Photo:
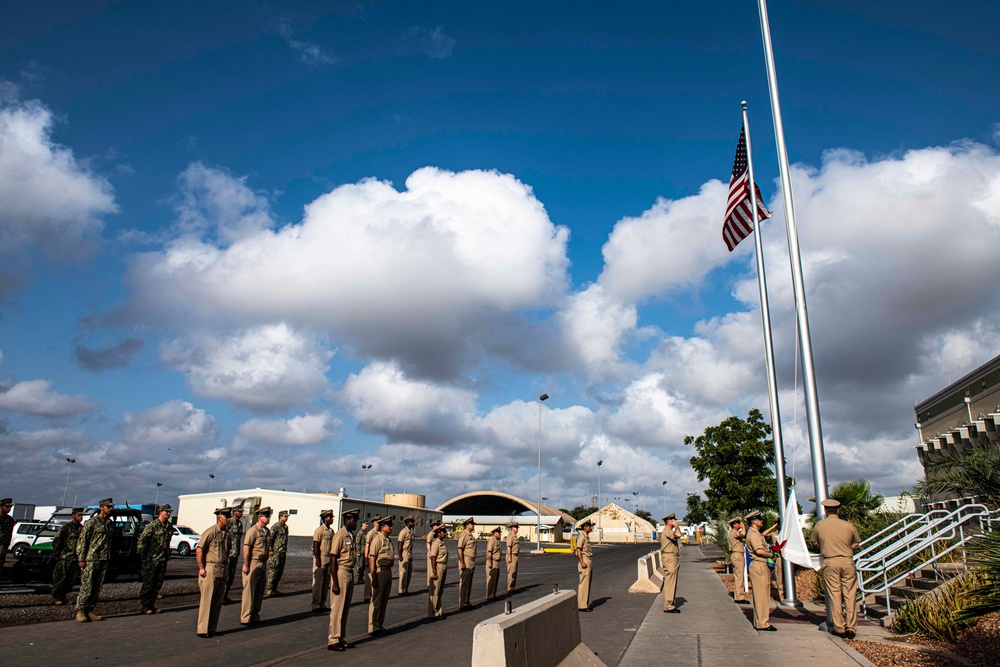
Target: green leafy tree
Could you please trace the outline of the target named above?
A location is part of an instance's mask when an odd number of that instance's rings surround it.
[[[693,446],[697,454],[689,460],[700,481],[708,481],[709,486],[705,491],[704,510],[713,519],[736,513],[744,514],[753,509],[773,508],[778,506],[776,482],[772,469],[775,461],[773,441],[769,438],[771,429],[758,409],[751,409],[746,420],[733,416],[714,426],[707,428],[702,436],[686,436],[683,444]],[[793,480],[787,479],[789,487]]]
[[[936,457],[927,464],[925,477],[919,481],[915,487],[915,492],[921,495],[946,494],[959,497],[968,496],[977,496],[981,502],[992,508],[1000,507],[1000,448],[992,445],[974,447],[959,454],[944,455]]]
[[[590,507],[579,505],[570,510],[564,510],[578,521],[598,511],[597,507]]]
[[[643,509],[638,509],[634,514],[638,517],[647,521],[651,523],[655,526],[657,522],[653,518],[650,512]]]
[[[841,504],[838,514],[840,518],[853,523],[859,524],[867,520],[869,516],[881,507],[883,503],[883,494],[873,494],[870,481],[866,479],[856,479],[835,484],[830,490],[829,497],[838,500]]]
[[[709,517],[704,502],[699,494],[688,494],[686,504],[686,513],[684,520],[690,524],[698,524],[708,521]]]

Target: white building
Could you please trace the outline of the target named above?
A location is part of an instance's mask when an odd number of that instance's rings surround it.
[[[624,543],[651,542],[655,528],[653,524],[614,503],[610,503],[598,511],[576,522],[576,529],[588,519],[593,522],[594,528],[590,538],[592,542],[605,543]]]
[[[214,509],[225,506],[230,507],[242,505],[246,508],[245,520],[249,522],[253,513],[261,507],[271,507],[274,512],[272,522],[277,522],[277,513],[283,509],[289,512],[288,528],[290,536],[311,536],[320,522],[319,514],[324,510],[331,509],[335,512],[334,528],[341,526],[340,515],[344,510],[360,508],[362,521],[370,520],[375,515],[392,516],[394,523],[392,535],[398,534],[404,517],[411,515],[415,518],[414,530],[417,536],[426,535],[431,519],[441,519],[441,513],[424,507],[424,497],[412,494],[386,494],[385,502],[367,501],[348,498],[344,495],[328,493],[301,493],[269,489],[255,488],[184,495],[180,496],[177,514],[177,524],[189,526],[200,534],[215,522]]]

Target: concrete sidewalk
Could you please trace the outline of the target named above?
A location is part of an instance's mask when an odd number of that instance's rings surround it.
[[[678,614],[663,613],[661,594],[651,600],[650,608],[618,665],[622,667],[643,667],[654,664],[667,663],[679,667],[730,667],[735,664],[748,665],[766,665],[770,664],[840,666],[875,666],[837,637],[818,630],[817,625],[823,619],[824,609],[810,604],[803,610],[778,609],[773,601],[771,622],[779,631],[758,633],[747,616],[748,606],[734,604],[725,585],[711,567],[712,558],[705,558],[697,546],[684,547],[678,581]],[[863,639],[868,634],[880,634],[882,629],[868,625],[858,628],[858,638]]]

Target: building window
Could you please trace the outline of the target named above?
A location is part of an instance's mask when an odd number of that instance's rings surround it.
[[[290,515],[297,515],[297,509],[292,509],[288,510],[289,514]]]

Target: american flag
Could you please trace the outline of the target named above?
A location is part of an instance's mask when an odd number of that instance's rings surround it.
[[[753,221],[749,186],[748,159],[744,132],[741,128],[740,135],[733,166],[728,198],[726,214],[722,232],[723,239],[731,253],[737,245],[753,231]],[[763,204],[759,188],[754,184],[757,200],[759,221],[768,218],[771,214]]]

